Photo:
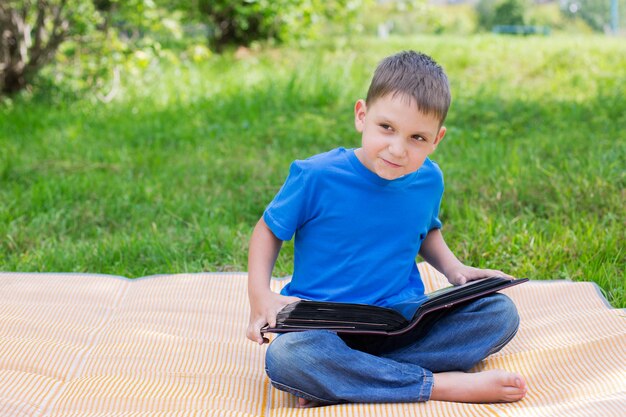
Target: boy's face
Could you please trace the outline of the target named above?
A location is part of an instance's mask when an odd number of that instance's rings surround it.
[[[434,116],[425,114],[418,110],[415,102],[399,94],[394,96],[390,94],[376,100],[367,107],[364,100],[357,101],[355,108],[355,127],[362,135],[362,147],[355,151],[356,155],[362,164],[382,178],[389,180],[396,179],[416,171],[420,168],[425,160],[435,149],[446,133],[446,127],[439,127],[440,121]]]

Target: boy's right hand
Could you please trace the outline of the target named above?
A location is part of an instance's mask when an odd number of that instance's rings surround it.
[[[281,309],[287,305],[300,300],[298,297],[285,296],[272,292],[267,292],[264,296],[260,297],[253,301],[251,299],[251,311],[249,324],[247,330],[247,338],[261,345],[270,341],[261,335],[260,329],[267,324],[271,327],[275,327],[276,323],[276,316]]]

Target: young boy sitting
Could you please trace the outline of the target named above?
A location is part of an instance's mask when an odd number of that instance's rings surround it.
[[[414,312],[415,300],[423,299],[424,287],[414,260],[418,253],[455,285],[490,276],[509,276],[500,271],[473,268],[462,264],[448,248],[443,238],[438,214],[443,191],[443,178],[439,167],[428,158],[444,137],[446,129],[443,125],[451,101],[448,81],[443,69],[428,56],[408,50],[384,59],[377,67],[365,101],[357,100],[354,111],[356,130],[361,133],[362,147],[355,149],[339,148],[292,164],[286,181],[257,224],[250,240],[248,288],[251,312],[247,338],[262,344],[266,341],[259,331],[266,323],[274,327],[277,313],[286,305],[300,299],[360,303],[395,308],[408,317]],[[465,402],[510,402],[520,400],[526,394],[526,382],[520,374],[500,370],[466,373],[476,364],[508,343],[517,331],[519,320],[515,305],[504,294],[494,294],[454,308],[434,323],[426,333],[390,338],[347,337],[321,330],[281,334],[271,343],[266,354],[266,371],[274,386],[297,396],[300,407],[348,402],[407,402],[433,400]],[[274,265],[283,241],[291,239],[295,233],[295,259],[292,280],[279,294],[271,292],[269,283]]]

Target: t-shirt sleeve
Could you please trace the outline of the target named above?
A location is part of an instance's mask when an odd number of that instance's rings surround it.
[[[429,230],[437,229],[441,229],[442,227],[442,223],[438,216],[439,212],[439,207],[438,205],[436,209],[434,212],[430,223]]]
[[[265,222],[277,238],[284,241],[290,240],[300,225],[303,224],[307,216],[308,195],[307,178],[307,173],[302,167],[298,160],[291,164],[289,174],[285,182],[270,204],[267,207],[263,216]]]
[[[434,205],[429,227],[429,231],[435,229],[442,229],[442,223],[439,217],[439,213],[441,205],[444,190],[443,175],[439,167],[435,164],[439,178],[439,182],[438,199],[435,205]]]

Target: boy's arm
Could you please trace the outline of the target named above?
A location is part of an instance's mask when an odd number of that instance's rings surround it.
[[[459,261],[446,244],[440,229],[432,229],[421,244],[420,253],[424,260],[434,267],[440,272],[445,275],[449,282],[454,285],[461,285],[469,281],[494,276],[499,276],[513,279],[513,277],[499,270],[481,269],[468,266]]]
[[[270,282],[272,271],[280,250],[282,243],[272,232],[261,217],[255,228],[250,239],[248,262],[248,293],[251,311],[249,324],[247,330],[247,337],[251,340],[262,344],[267,340],[262,337],[260,330],[264,325],[269,323],[271,327],[275,326],[277,313],[286,305],[299,300],[295,297],[288,297],[272,292],[270,288]]]

